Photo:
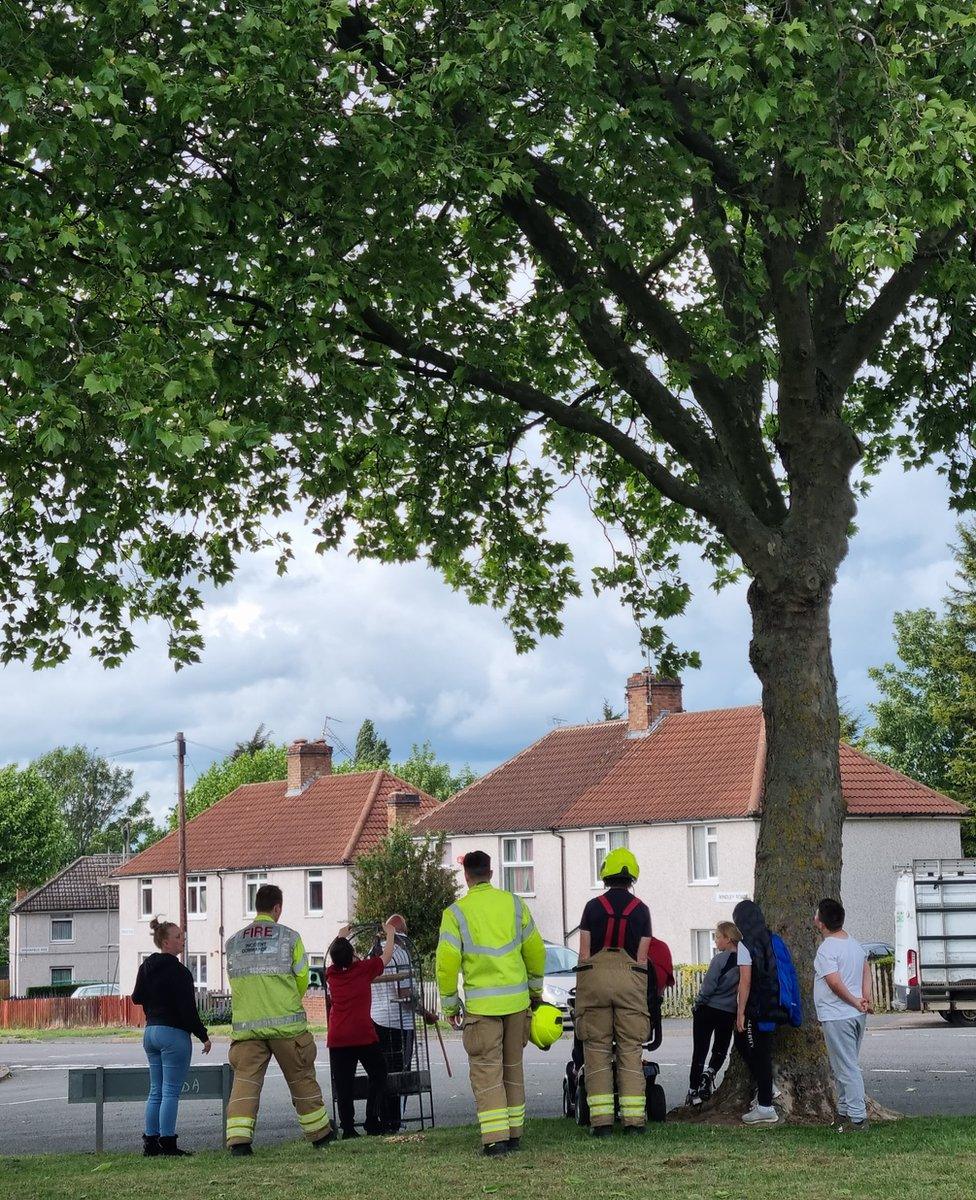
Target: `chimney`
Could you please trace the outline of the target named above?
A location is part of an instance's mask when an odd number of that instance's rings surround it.
[[[305,739],[296,739],[287,749],[287,796],[299,795],[315,778],[330,775],[332,770],[332,747],[322,740],[310,742]]]
[[[29,894],[30,889],[17,887],[15,891],[15,904],[20,902],[22,900]]]
[[[626,687],[628,722],[628,737],[638,737],[646,735],[665,712],[682,712],[682,682],[678,679],[657,677],[646,669],[629,676]]]
[[[390,794],[387,804],[388,830],[392,830],[397,824],[406,824],[411,823],[419,816],[420,796],[415,792],[397,791]]]

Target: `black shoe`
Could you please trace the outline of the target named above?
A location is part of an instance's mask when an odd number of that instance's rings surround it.
[[[179,1148],[177,1144],[177,1137],[175,1136],[159,1136],[159,1152],[160,1156],[192,1156],[192,1152],[186,1151]]]
[[[646,1130],[646,1125],[640,1124],[642,1125],[627,1125],[623,1126],[623,1133],[628,1136],[641,1135],[645,1134]]]
[[[592,1126],[590,1130],[590,1136],[596,1138],[608,1138],[612,1136],[613,1128],[611,1125],[605,1125],[603,1126]]]
[[[499,1157],[509,1154],[509,1149],[508,1140],[490,1143],[483,1146],[483,1155],[487,1157]]]
[[[336,1131],[331,1127],[326,1134],[320,1138],[312,1142],[313,1149],[323,1149],[332,1142],[336,1140]]]
[[[341,1140],[347,1140],[359,1138],[360,1134],[353,1128],[351,1129],[343,1129],[341,1133]]]
[[[159,1139],[159,1135],[153,1135],[143,1134],[143,1157],[150,1157],[158,1156],[160,1154]]]
[[[230,1148],[231,1156],[240,1157],[252,1156],[253,1152],[252,1145],[248,1142],[234,1144]]]
[[[510,1137],[505,1144],[507,1145],[509,1151],[518,1151],[520,1148],[520,1144],[521,1140],[520,1137]]]
[[[686,1099],[686,1105],[690,1107],[699,1107],[702,1103],[702,1098],[697,1090],[689,1090]]]

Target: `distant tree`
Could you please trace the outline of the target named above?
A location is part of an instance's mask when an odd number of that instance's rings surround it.
[[[0,962],[7,962],[8,913],[18,888],[32,888],[42,883],[61,867],[70,856],[71,840],[55,793],[38,772],[29,767],[23,771],[12,765],[0,769]]]
[[[287,775],[286,746],[271,744],[255,752],[237,756],[236,752],[223,760],[215,763],[200,775],[186,795],[186,811],[188,820],[201,813],[241,785],[285,779]],[[169,827],[175,828],[177,820],[175,808],[169,813]]]
[[[955,734],[956,740],[948,765],[947,773],[953,795],[976,811],[976,522],[959,527],[959,542],[954,549],[959,584],[951,587],[947,598],[943,638],[934,646],[933,669],[948,683],[932,700],[933,711],[941,726]]]
[[[52,791],[59,806],[69,838],[66,853],[69,860],[79,856],[97,852],[123,850],[124,826],[129,825],[130,846],[141,849],[160,835],[148,807],[148,793],[132,796],[133,771],[112,764],[83,745],[70,747],[60,747],[34,760],[32,767]]]
[[[230,758],[235,759],[248,755],[253,755],[262,750],[266,749],[271,743],[271,731],[266,729],[265,724],[261,723],[250,737],[244,741],[237,742]]]
[[[356,922],[380,922],[396,911],[408,921],[408,933],[422,957],[431,954],[436,946],[442,910],[457,899],[458,887],[454,871],[443,864],[445,835],[432,835],[419,839],[413,837],[408,827],[396,826],[373,850],[359,857],[354,867],[356,893],[355,918]]]
[[[396,762],[349,759],[335,765],[333,769],[336,775],[383,767],[404,781],[438,799],[445,800],[476,780],[479,776],[467,764],[456,770],[450,764],[439,760],[429,741],[419,744],[413,744],[409,756],[403,762]]]
[[[622,719],[624,715],[622,711],[615,711],[610,703],[608,699],[604,698],[602,708],[602,712],[601,721],[614,721]]]
[[[384,765],[390,761],[390,748],[388,743],[377,734],[373,721],[367,717],[361,725],[357,734],[354,756],[356,763],[362,768],[370,766],[376,767]]]
[[[839,712],[840,736],[841,741],[855,746],[859,743],[863,730],[863,720],[845,701],[839,700],[838,708]]]

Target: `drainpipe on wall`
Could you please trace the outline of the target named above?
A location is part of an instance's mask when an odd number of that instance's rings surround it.
[[[554,826],[550,831],[560,842],[560,880],[561,902],[561,934],[563,945],[567,944],[568,935],[567,924],[566,866],[566,853],[565,838]]]
[[[224,902],[223,873],[218,871],[219,912],[218,914],[219,924],[218,928],[220,981],[220,991],[223,992],[227,990],[224,977]]]

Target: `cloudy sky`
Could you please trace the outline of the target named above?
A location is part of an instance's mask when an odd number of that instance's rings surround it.
[[[139,648],[121,669],[106,671],[79,651],[67,665],[39,674],[19,665],[0,670],[0,761],[23,762],[59,744],[85,743],[135,769],[136,786],[150,791],[153,809],[162,813],[175,799],[175,763],[171,746],[128,754],[129,749],[162,741],[181,728],[189,740],[189,780],[263,721],[278,740],[321,736],[325,720],[340,741],[351,747],[360,721],[370,715],[399,758],[416,742],[430,739],[440,757],[485,771],[550,729],[554,721],[579,722],[599,718],[604,696],[620,707],[626,675],[644,665],[632,621],[612,594],[594,598],[585,580],[588,564],[602,560],[604,543],[579,494],[563,493],[553,514],[554,528],[575,548],[585,595],[568,607],[563,638],[546,640],[531,654],[517,656],[499,614],[471,606],[425,567],[359,563],[337,552],[321,558],[296,546],[296,564],[284,580],[263,555],[245,560],[234,584],[211,596],[205,619],[207,646],[201,663],[176,673],[167,662],[162,629],[143,628]],[[859,512],[859,534],[841,573],[833,611],[834,654],[841,695],[861,712],[874,696],[866,668],[892,657],[891,616],[898,609],[938,604],[953,573],[949,549],[955,528],[944,484],[934,471],[905,474],[894,464],[883,473]],[[672,629],[681,644],[699,648],[704,666],[685,677],[685,707],[702,708],[755,702],[760,690],[746,658],[749,624],[743,585],[714,594],[706,568],[689,559],[688,572],[696,593],[688,612]]]

